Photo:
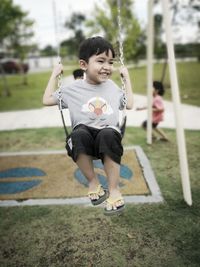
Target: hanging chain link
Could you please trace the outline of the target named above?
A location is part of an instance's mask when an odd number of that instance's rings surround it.
[[[58,95],[59,103],[59,109],[62,110],[62,94],[61,90],[62,84],[62,73],[60,73],[57,78]],[[57,56],[58,64],[61,64],[60,49],[60,45],[58,42],[57,47]]]
[[[117,0],[118,16],[117,15],[118,21],[118,34],[119,50],[119,61],[122,66],[124,66],[124,59],[123,44],[122,33],[122,29],[121,12],[121,0]],[[125,83],[124,78],[124,77],[121,74],[122,91],[123,89],[125,93]],[[124,108],[125,111],[127,103],[127,99],[126,94],[124,96],[123,102]]]
[[[121,13],[121,1],[119,0],[117,0],[118,16],[117,15],[118,23],[118,34],[119,50],[119,60],[122,66],[123,65],[124,67],[124,60],[123,45],[122,32],[122,28]]]
[[[62,94],[61,89],[62,81],[61,74],[60,74],[57,79],[58,93],[59,105],[59,109],[62,110]]]

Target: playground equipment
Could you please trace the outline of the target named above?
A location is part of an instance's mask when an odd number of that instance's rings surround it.
[[[192,206],[192,200],[190,182],[188,166],[185,138],[184,131],[182,123],[182,118],[180,100],[179,89],[175,59],[173,42],[171,25],[171,21],[169,9],[169,0],[161,0],[163,11],[164,20],[166,35],[166,43],[169,62],[169,68],[170,80],[172,91],[172,98],[174,106],[176,126],[177,141],[179,158],[180,165],[180,169],[182,185],[184,199],[188,205]],[[148,0],[148,24],[147,37],[148,35],[147,44],[147,85],[148,107],[148,112],[147,135],[147,143],[152,145],[152,123],[151,125],[152,117],[152,94],[153,72],[153,40],[154,34],[153,27],[154,29],[153,20],[153,6],[154,0]]]
[[[169,0],[161,0],[163,11],[164,21],[166,33],[166,41],[169,63],[170,80],[171,84],[173,101],[175,114],[176,128],[178,151],[179,157],[182,186],[184,199],[188,205],[192,206],[192,200],[190,182],[186,149],[185,138],[182,122],[180,99],[179,90],[176,67],[172,35],[172,31],[170,21],[169,4]],[[152,94],[153,72],[153,40],[154,34],[153,27],[154,29],[153,20],[153,6],[154,0],[148,0],[148,14],[147,45],[147,87],[148,107],[147,140],[147,144],[152,144]],[[121,33],[122,32],[121,25],[122,27],[121,20],[120,10],[121,4],[121,0],[117,0],[118,14],[119,41],[120,62],[123,66],[124,57],[123,56],[123,43]],[[57,54],[60,59],[60,50],[58,38],[58,32],[56,18],[56,9],[54,4],[55,32],[56,39],[57,43]],[[62,114],[61,95],[60,97],[60,110],[64,128],[66,136],[68,136],[67,127],[66,129],[63,113]],[[125,113],[123,117],[122,129],[125,129],[126,119]],[[59,77],[58,83],[58,87],[62,86],[61,85],[61,77]],[[123,88],[123,77],[121,77],[122,83],[122,90]]]

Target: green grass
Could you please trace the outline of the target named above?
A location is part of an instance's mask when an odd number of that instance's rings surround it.
[[[8,83],[8,87],[11,95],[8,97],[3,96],[3,83],[1,79],[0,82],[0,111],[12,111],[17,110],[32,109],[39,108],[43,107],[42,103],[42,99],[44,91],[50,76],[50,72],[44,72],[40,73],[32,73],[27,75],[28,84],[27,85],[23,85],[22,80],[22,76],[18,75],[13,75],[7,76]],[[66,76],[67,75],[71,74],[71,71],[65,71]]]
[[[199,91],[200,77],[199,75],[200,71],[200,64],[197,62],[186,62],[182,63],[176,63],[177,69],[177,74],[179,83],[180,95],[181,102],[187,104],[193,105],[200,106],[200,89]],[[140,94],[146,95],[146,91],[147,83],[146,78],[147,74],[146,71],[146,67],[136,67],[138,68],[133,68],[129,70],[130,72],[131,80],[135,93]],[[172,101],[172,94],[170,86],[169,73],[169,69],[167,68],[166,76],[164,82],[165,87],[166,91],[164,99]],[[154,69],[154,80],[160,80],[162,74],[163,64],[155,64]],[[118,79],[114,76],[118,81],[119,84],[119,77]]]
[[[164,198],[164,204],[128,204],[125,212],[121,217],[108,218],[103,215],[103,209],[77,206],[48,206],[0,208],[0,267],[16,266],[41,267],[45,266],[52,267],[78,266],[85,267],[187,267],[199,267],[200,257],[200,182],[199,178],[200,162],[200,148],[199,137],[200,131],[186,131],[186,141],[193,199],[193,204],[190,208],[183,200],[176,142],[176,135],[174,130],[165,130],[171,141],[170,143],[156,142],[152,146],[148,146],[145,141],[145,132],[139,128],[128,127],[123,141],[124,145],[140,145],[149,159]],[[64,149],[64,133],[62,128],[50,128],[46,129],[21,130],[6,132],[0,132],[0,151],[12,151],[54,149]]]
[[[186,131],[186,142],[193,200],[193,204],[190,208],[183,200],[175,131],[169,129],[165,130],[171,142],[167,143],[157,142],[150,146],[146,144],[144,131],[139,128],[127,128],[123,143],[125,145],[140,145],[145,152],[151,164],[164,198],[164,204],[127,204],[125,213],[121,217],[108,218],[103,215],[103,209],[68,205],[60,206],[10,207],[0,208],[0,267],[7,267],[107,267],[198,267],[200,260],[200,182],[199,177],[200,163],[200,146],[199,139],[200,131]],[[0,152],[7,151],[25,151],[57,149],[64,149],[65,143],[64,132],[63,128],[46,128],[42,129],[35,129],[11,131],[0,131]],[[8,80],[11,96],[7,97],[0,96],[0,111],[37,108],[42,107],[41,101],[44,89],[51,72],[38,74],[28,74],[28,86],[21,86],[21,76],[9,76]],[[177,63],[182,102],[199,106],[200,93],[199,88],[199,63]],[[130,70],[131,77],[135,93],[146,94],[146,69],[142,67]],[[155,79],[160,79],[162,70],[162,65],[158,63],[155,67]],[[166,92],[166,99],[171,99],[171,93],[169,87]],[[2,94],[2,83],[0,79],[0,91]],[[121,84],[115,73],[114,78]],[[167,75],[166,86],[170,83]],[[68,71],[66,75],[72,73]]]
[[[42,107],[42,97],[50,75],[50,72],[45,72],[41,73],[36,73],[28,74],[28,85],[22,85],[22,77],[18,75],[7,76],[9,89],[11,95],[8,97],[3,96],[3,82],[0,78],[0,111],[18,110],[40,108]],[[178,63],[177,65],[179,82],[180,86],[180,92],[181,100],[183,103],[200,106],[200,89],[199,91],[200,77],[199,75],[200,71],[200,64],[197,62],[189,62],[185,63]],[[130,69],[130,74],[135,94],[136,93],[142,94],[146,95],[146,67],[138,67]],[[168,71],[165,82],[166,88],[166,92],[165,99],[171,100],[171,91],[169,87],[170,86]],[[154,70],[154,78],[159,80],[161,76],[162,70],[162,64],[156,64]],[[112,78],[120,84],[120,79],[118,73],[114,73]],[[72,73],[72,70],[68,69],[70,70],[65,70],[65,75],[68,75]]]

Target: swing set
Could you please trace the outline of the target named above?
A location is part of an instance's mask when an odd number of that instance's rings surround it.
[[[172,87],[172,94],[174,106],[176,121],[176,127],[178,148],[180,167],[181,179],[182,183],[183,195],[185,201],[190,207],[192,204],[192,200],[190,183],[188,165],[184,132],[182,123],[180,101],[179,91],[175,59],[173,43],[172,38],[172,33],[170,21],[169,6],[168,0],[161,0],[163,9],[165,28],[166,26],[166,41],[167,49],[169,60],[169,65],[170,79]],[[154,0],[148,0],[148,18],[147,41],[147,87],[148,109],[147,132],[147,143],[152,145],[152,94],[153,72],[153,6]],[[124,65],[124,59],[123,46],[122,33],[121,10],[121,0],[117,0],[118,16],[118,30],[119,52],[119,61],[122,66]],[[65,122],[63,114],[62,104],[61,83],[61,74],[58,78],[59,98],[59,108],[66,137],[70,136],[69,135]],[[126,104],[123,111],[123,117],[122,122],[120,126],[122,136],[124,136],[126,125],[126,120],[127,118],[125,112]],[[60,63],[60,48],[58,43],[57,46],[57,53]],[[122,76],[121,78],[122,90],[126,89]],[[57,24],[55,20],[55,32],[57,37]],[[55,6],[54,11],[55,13]]]

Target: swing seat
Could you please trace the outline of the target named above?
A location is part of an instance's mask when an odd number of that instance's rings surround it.
[[[91,202],[94,206],[98,205],[102,203],[107,199],[109,195],[108,190],[107,190],[102,187],[103,186],[99,184],[96,189],[97,190],[91,191],[89,191],[88,194],[87,194],[91,201]],[[98,198],[92,199],[91,197],[95,195]]]

